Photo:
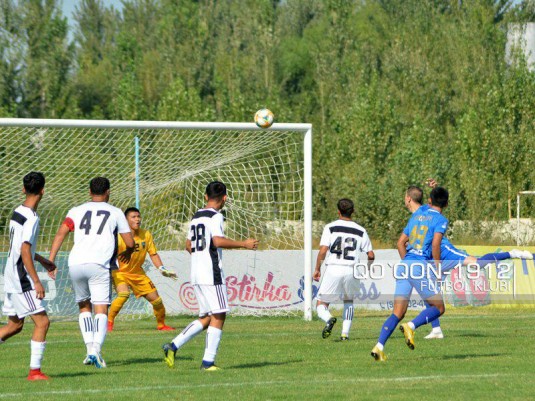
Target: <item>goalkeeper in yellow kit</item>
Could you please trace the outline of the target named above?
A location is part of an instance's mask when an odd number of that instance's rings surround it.
[[[108,331],[112,331],[115,318],[128,299],[130,294],[129,289],[131,289],[135,296],[140,297],[142,296],[153,305],[154,312],[157,322],[157,329],[161,331],[175,330],[165,324],[165,308],[161,299],[152,281],[146,274],[142,267],[148,252],[152,262],[162,275],[176,280],[177,276],[175,272],[169,270],[164,267],[160,257],[157,253],[151,233],[148,231],[140,228],[141,222],[141,216],[140,212],[137,208],[131,207],[125,210],[125,215],[134,238],[135,244],[135,249],[127,263],[119,256],[119,270],[112,270],[113,282],[117,292],[117,296],[111,304],[108,316]],[[118,246],[118,253],[119,255],[127,248],[119,235]]]

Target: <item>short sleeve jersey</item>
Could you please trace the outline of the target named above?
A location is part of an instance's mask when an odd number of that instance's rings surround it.
[[[29,291],[34,289],[34,284],[23,263],[21,253],[23,244],[28,242],[31,246],[32,259],[34,258],[39,230],[39,218],[36,212],[31,208],[21,205],[15,209],[10,220],[9,228],[10,242],[9,249],[4,272],[4,287],[6,293],[20,293]]]
[[[370,239],[365,229],[355,222],[346,220],[339,219],[326,225],[323,231],[319,246],[326,246],[329,248],[325,260],[325,265],[343,265],[352,266],[360,261],[360,253],[373,251]]]
[[[420,208],[414,212],[403,232],[409,237],[409,244],[407,248],[407,253],[406,258],[426,260],[432,259],[432,241],[435,233],[440,233],[444,234],[447,230],[448,226],[448,220],[438,211],[432,208]]]
[[[191,221],[187,237],[191,242],[191,283],[201,285],[217,285],[225,283],[222,268],[222,252],[220,248],[216,248],[213,242],[213,237],[224,237],[223,223],[224,221],[223,215],[218,211],[212,208],[198,210]]]
[[[92,263],[101,265],[107,268],[117,268],[117,260],[118,242],[117,238],[118,234],[130,232],[130,228],[127,222],[126,218],[121,210],[105,202],[89,202],[73,208],[68,213],[64,223],[74,232],[74,245],[70,253],[68,262],[70,266]]]
[[[147,254],[152,255],[156,254],[157,252],[151,233],[148,231],[140,228],[137,234],[134,235],[135,249],[131,257],[130,261],[126,263],[119,261],[119,270],[121,273],[132,274],[145,274],[145,273],[142,267],[145,261]],[[126,250],[126,246],[121,236],[118,236],[118,254]]]

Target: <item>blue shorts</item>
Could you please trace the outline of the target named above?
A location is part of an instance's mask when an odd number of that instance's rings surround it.
[[[400,263],[406,264],[410,269],[404,273],[409,273],[407,278],[396,278],[395,298],[400,298],[410,299],[413,287],[418,292],[422,299],[427,299],[440,293],[440,289],[433,277],[424,270],[425,266],[428,262],[424,260],[404,260]],[[397,276],[400,277],[404,271],[403,266],[397,266]]]
[[[450,271],[458,266],[462,266],[463,262],[469,255],[465,252],[456,248],[452,245],[445,245],[441,247],[441,254],[442,266],[441,271],[444,272]]]

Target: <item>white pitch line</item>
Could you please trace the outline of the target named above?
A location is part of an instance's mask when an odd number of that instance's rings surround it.
[[[282,380],[274,380],[270,381],[257,381],[222,383],[188,384],[176,385],[143,386],[135,387],[117,387],[105,389],[62,390],[50,391],[44,391],[17,393],[8,393],[0,394],[0,399],[16,397],[27,397],[36,396],[40,398],[44,396],[51,395],[96,394],[102,393],[119,392],[154,391],[171,390],[210,388],[253,386],[296,385],[296,381]],[[349,383],[389,382],[403,382],[420,381],[440,379],[466,380],[483,379],[510,376],[513,374],[493,373],[495,374],[451,375],[435,375],[406,377],[408,376],[388,378],[356,378],[338,379],[322,380],[320,384]],[[307,386],[313,385],[309,382],[300,384]]]

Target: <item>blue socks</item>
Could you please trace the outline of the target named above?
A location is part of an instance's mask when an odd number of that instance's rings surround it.
[[[440,327],[440,322],[439,318],[437,318],[433,320],[432,319],[431,324],[433,328]],[[424,300],[424,301],[426,308],[430,308],[431,306],[428,302]]]
[[[378,341],[380,344],[384,345],[395,329],[400,320],[399,319],[396,315],[392,314],[384,323],[382,327]]]
[[[509,252],[502,252],[500,253],[490,253],[482,256],[477,259],[477,264],[481,267],[483,267],[490,263],[494,263],[497,261],[508,259],[511,257]]]
[[[440,311],[435,306],[431,306],[424,309],[416,318],[412,320],[413,325],[414,323],[415,328],[417,328],[425,324],[427,324],[437,319],[440,315]]]

